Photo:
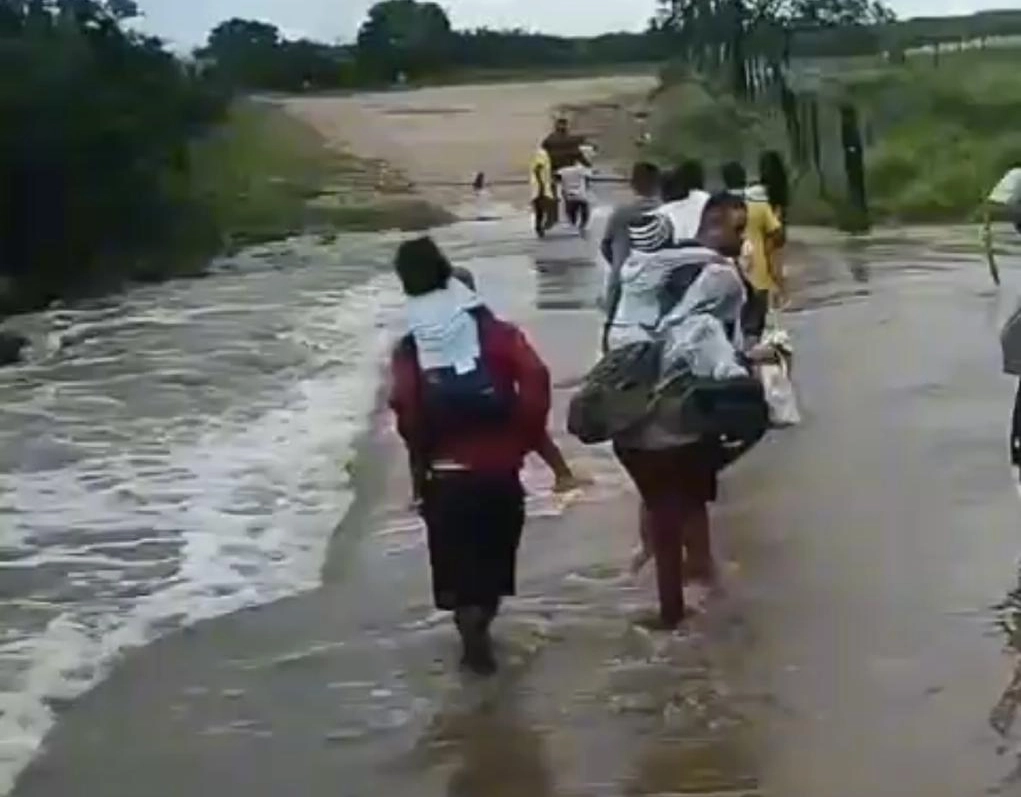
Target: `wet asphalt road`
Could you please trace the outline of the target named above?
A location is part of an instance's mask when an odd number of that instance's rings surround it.
[[[796,376],[807,419],[803,427],[773,436],[728,485],[720,526],[741,565],[741,602],[755,640],[746,662],[749,693],[762,695],[764,779],[776,794],[800,796],[923,795],[930,797],[1021,793],[1021,785],[1007,777],[1016,764],[1016,737],[1008,714],[1017,694],[999,703],[1012,679],[1017,656],[995,622],[1002,613],[992,609],[1017,582],[1019,504],[1007,467],[1006,442],[1014,385],[999,373],[997,323],[1019,280],[1018,239],[1002,234],[1012,251],[1004,290],[994,292],[971,229],[875,236],[868,244],[812,245],[797,253],[805,265],[795,310],[786,316],[797,343]]]
[[[15,794],[25,797],[160,797],[240,791],[248,795],[444,795],[462,797],[775,794],[784,797],[954,797],[1019,793],[1013,711],[1021,693],[1014,681],[1019,660],[997,622],[1016,627],[1012,612],[994,609],[1017,584],[1018,504],[1006,463],[1006,432],[1014,385],[999,375],[996,328],[1010,290],[992,291],[971,230],[886,234],[850,244],[832,235],[797,234],[790,256],[799,287],[794,307],[783,317],[797,345],[795,372],[805,415],[804,426],[775,434],[727,475],[715,517],[715,538],[726,566],[729,595],[683,639],[648,637],[634,630],[633,616],[651,603],[651,587],[619,579],[633,533],[635,506],[606,456],[565,443],[600,478],[599,490],[564,514],[531,523],[522,557],[522,594],[499,626],[508,666],[496,683],[482,688],[451,673],[453,646],[448,627],[430,615],[420,545],[400,509],[405,496],[399,447],[385,429],[370,452],[362,477],[369,494],[333,546],[323,588],[270,607],[215,621],[164,640],[130,658],[110,680],[65,713],[44,757],[29,769]],[[576,374],[590,360],[595,314],[587,307],[598,279],[579,241],[538,245],[513,235],[494,249],[462,252],[495,307],[524,323],[560,378]],[[1021,283],[1021,260],[1017,246],[1003,262],[1007,284]]]

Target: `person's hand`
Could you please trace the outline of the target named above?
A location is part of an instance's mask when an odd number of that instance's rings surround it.
[[[746,355],[750,361],[756,364],[778,363],[780,360],[780,354],[775,347],[768,344],[758,343],[746,351]]]

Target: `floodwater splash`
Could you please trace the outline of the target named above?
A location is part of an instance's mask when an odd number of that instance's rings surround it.
[[[379,370],[400,296],[392,278],[366,266],[343,266],[336,250],[303,251],[299,242],[263,257],[273,265],[208,279],[147,288],[82,309],[53,311],[26,320],[37,332],[36,361],[0,376],[0,578],[0,618],[0,794],[8,790],[53,723],[53,708],[98,682],[121,652],[178,627],[315,587],[330,538],[353,498],[346,468],[374,403]]]

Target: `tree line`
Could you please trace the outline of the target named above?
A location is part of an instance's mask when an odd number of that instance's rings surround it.
[[[658,12],[651,25],[668,39],[672,59],[706,72],[727,72],[735,94],[747,97],[764,71],[775,75],[797,58],[820,58],[886,54],[897,55],[911,49],[1021,34],[1021,11],[986,11],[967,16],[897,20],[891,9],[879,0],[660,0]]]
[[[182,64],[156,39],[128,31],[124,23],[138,12],[131,0],[0,0],[0,180],[5,188],[0,202],[0,312],[39,304],[113,279],[113,275],[153,276],[165,267],[155,261],[182,251],[184,241],[210,241],[216,236],[198,199],[189,192],[189,143],[222,118],[227,96],[200,69]]]
[[[595,37],[561,37],[519,30],[455,30],[440,4],[411,0],[384,0],[371,8],[352,44],[333,44],[285,38],[276,26],[256,20],[232,19],[218,25],[195,55],[200,62],[210,65],[227,83],[243,89],[292,91],[354,88],[390,84],[400,80],[438,79],[475,70],[492,70],[580,68],[661,60],[669,56],[668,42],[654,30],[640,33],[612,33]]]

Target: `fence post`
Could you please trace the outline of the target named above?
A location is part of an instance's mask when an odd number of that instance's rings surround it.
[[[819,114],[819,106],[817,98],[813,96],[810,101],[809,110],[809,133],[811,145],[811,159],[818,178],[820,194],[824,197],[828,194],[822,162],[822,149],[820,137]]]
[[[841,134],[850,203],[854,216],[850,221],[855,231],[867,229],[869,225],[869,216],[867,202],[862,141],[856,108],[848,103],[840,105],[841,123]]]
[[[780,79],[780,101],[781,109],[784,115],[788,137],[791,148],[800,164],[803,151],[803,137],[800,122],[797,98],[784,81]]]

